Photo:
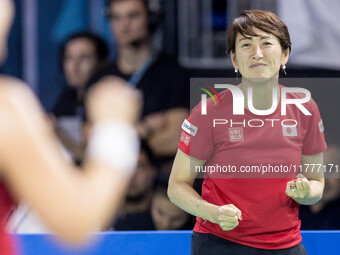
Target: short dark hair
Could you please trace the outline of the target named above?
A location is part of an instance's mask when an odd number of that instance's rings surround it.
[[[245,10],[240,13],[239,17],[235,19],[229,27],[227,31],[227,41],[228,45],[227,50],[228,53],[235,52],[235,44],[237,33],[239,33],[244,36],[248,35],[253,36],[257,36],[257,34],[253,31],[253,27],[257,28],[267,33],[272,34],[278,38],[283,51],[287,50],[287,49],[291,50],[291,45],[290,36],[286,24],[275,14],[269,11],[259,10]]]
[[[61,66],[65,56],[65,50],[67,45],[72,41],[78,39],[86,39],[90,41],[91,41],[95,48],[95,51],[98,61],[103,62],[108,60],[109,54],[109,50],[107,45],[105,41],[99,36],[91,32],[85,31],[81,31],[83,32],[78,32],[70,35],[64,42],[61,47],[60,50],[59,58]]]
[[[150,9],[149,1],[147,0],[139,0],[143,5],[145,9],[145,12],[147,16],[148,24],[149,35],[153,35],[157,30],[157,29],[160,24],[163,17],[161,9],[156,11]],[[106,3],[106,8],[105,13],[106,17],[110,19],[112,18],[112,14],[110,8],[112,4],[127,1],[131,1],[129,0],[107,0]]]
[[[109,10],[110,6],[114,3],[126,1],[128,0],[107,0],[106,3],[106,7],[108,10],[108,15],[110,15]],[[149,12],[149,1],[147,0],[140,0],[143,4],[145,8],[146,12]]]

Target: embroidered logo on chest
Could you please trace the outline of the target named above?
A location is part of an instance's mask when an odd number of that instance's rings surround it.
[[[236,127],[234,128],[229,128],[229,137],[231,142],[235,142],[244,141],[243,130],[243,128],[241,127]]]

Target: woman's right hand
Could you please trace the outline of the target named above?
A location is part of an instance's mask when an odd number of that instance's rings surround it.
[[[242,217],[241,212],[237,207],[232,204],[226,204],[228,205],[218,206],[216,209],[213,216],[212,222],[217,224],[223,229],[221,230],[227,231],[231,230],[237,227],[239,223],[239,219],[240,220],[242,221]]]
[[[130,87],[129,86],[126,81],[114,76],[106,76],[99,81],[91,88],[87,97],[87,101],[86,106],[89,119],[91,123],[115,119],[116,120],[121,120],[135,125],[141,111],[142,99],[140,92]]]

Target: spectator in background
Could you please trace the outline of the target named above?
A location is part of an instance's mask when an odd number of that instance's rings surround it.
[[[53,115],[58,119],[55,122],[56,132],[60,140],[76,161],[81,161],[83,144],[81,116],[85,87],[89,79],[94,72],[107,64],[109,53],[106,43],[98,36],[89,32],[80,32],[73,34],[67,38],[60,51],[60,61],[65,78],[66,85],[58,99],[52,111]]]
[[[136,213],[128,214],[124,217],[119,219],[114,226],[114,230],[128,231],[129,230],[191,230],[195,223],[195,219],[190,215],[173,204],[169,199],[167,195],[167,185],[160,183],[156,187],[153,193],[151,204],[151,209],[145,212]]]
[[[340,230],[340,223],[339,219],[340,211],[340,178],[339,180],[340,173],[337,172],[340,162],[340,146],[333,144],[328,145],[328,149],[324,152],[324,165],[327,166],[327,171],[325,174],[325,186],[322,199],[317,203],[313,205],[307,206],[300,205],[300,217],[302,224],[300,229],[307,230]]]
[[[141,137],[147,141],[156,156],[161,157],[173,157],[176,152],[181,130],[180,129],[182,122],[188,116],[189,98],[189,79],[183,69],[178,66],[176,62],[154,51],[152,44],[152,35],[157,25],[153,15],[150,14],[147,0],[107,0],[108,17],[110,20],[110,25],[118,46],[118,57],[116,61],[108,66],[98,73],[91,79],[90,84],[107,75],[116,75],[126,80],[133,86],[137,87],[143,94],[144,105],[142,113],[142,118],[139,124],[139,132]]]

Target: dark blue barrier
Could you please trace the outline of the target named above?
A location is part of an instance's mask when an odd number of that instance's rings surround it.
[[[53,236],[49,235],[13,235],[21,245],[22,255],[105,255],[111,254],[138,255],[165,255],[169,254],[184,255],[190,254],[190,247],[191,231],[141,231],[137,232],[109,232],[94,234],[95,239],[85,247],[77,248],[66,247],[57,242]],[[332,255],[340,254],[339,248],[340,246],[340,231],[302,231],[303,243],[306,248],[309,255]]]

